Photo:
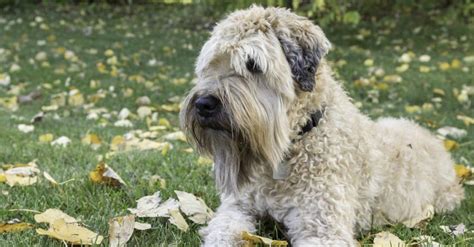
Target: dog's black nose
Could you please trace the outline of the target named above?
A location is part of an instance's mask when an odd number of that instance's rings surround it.
[[[218,110],[218,107],[220,103],[219,99],[211,95],[206,95],[208,96],[202,96],[198,98],[195,102],[195,106],[199,115],[203,117],[210,117],[214,115]]]

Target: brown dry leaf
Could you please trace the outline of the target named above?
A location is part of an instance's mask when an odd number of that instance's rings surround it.
[[[250,233],[244,230],[241,234],[242,239],[246,241],[246,242],[244,246],[247,247],[252,247],[257,245],[258,244],[263,244],[267,246],[272,246],[279,247],[288,246],[288,242],[287,241],[279,240],[274,240],[256,235]]]
[[[92,182],[100,184],[104,184],[113,186],[117,186],[126,185],[126,184],[120,176],[111,168],[103,162],[100,162],[96,167],[94,170],[89,173],[89,176]]]
[[[35,231],[40,235],[46,235],[69,243],[75,245],[97,245],[101,243],[104,237],[83,227],[76,223],[66,223],[64,219],[61,218],[56,220],[50,224],[50,229],[46,230],[39,228]]]
[[[401,240],[401,239],[389,232],[383,231],[384,232],[377,233],[374,239],[374,243],[373,247],[403,247],[407,246],[404,241]]]
[[[444,141],[444,146],[447,151],[451,151],[457,149],[459,147],[459,143],[455,142],[457,141],[447,139],[445,140]]]
[[[121,217],[116,217],[109,220],[109,239],[110,247],[124,247],[131,237],[134,231],[135,225],[135,215],[128,215]]]
[[[198,224],[206,224],[212,217],[214,213],[206,204],[201,198],[197,197],[192,194],[186,192],[174,190],[177,196],[179,201],[181,210],[189,217],[189,219]]]
[[[187,232],[189,228],[189,226],[186,222],[184,218],[178,209],[171,209],[168,211],[169,215],[169,221],[172,225],[173,224],[179,228],[177,229],[183,230],[181,231]]]
[[[406,226],[410,228],[418,228],[424,223],[432,219],[434,215],[434,206],[432,205],[428,205],[423,211],[421,215],[418,216],[408,220],[401,222]]]
[[[5,223],[0,223],[0,233],[14,232],[18,232],[33,228],[32,227],[32,225],[28,223],[23,222],[19,222],[16,220]]]
[[[97,150],[101,145],[101,141],[99,137],[95,134],[86,134],[81,140],[82,144],[86,145],[90,145],[92,149]]]

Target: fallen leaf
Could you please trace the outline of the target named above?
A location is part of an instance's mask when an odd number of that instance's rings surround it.
[[[431,59],[432,58],[428,55],[422,55],[419,57],[419,61],[422,62],[429,62]]]
[[[94,170],[89,173],[89,176],[92,182],[100,184],[104,184],[113,186],[117,186],[126,185],[126,184],[120,176],[111,168],[103,162],[100,162],[96,167]]]
[[[52,146],[57,146],[66,147],[71,141],[68,137],[64,136],[62,136],[53,141],[51,143]]]
[[[37,183],[37,175],[40,171],[37,166],[34,162],[31,162],[27,164],[18,164],[10,168],[3,172],[3,177],[0,181],[4,180],[8,185],[13,186],[17,185],[22,186],[26,186],[31,185]]]
[[[444,141],[444,146],[447,151],[451,151],[457,149],[459,147],[459,143],[456,142],[456,141],[448,139],[447,139],[445,140]]]
[[[114,123],[114,126],[118,127],[122,127],[129,128],[133,127],[133,123],[129,120],[125,119],[121,119],[123,120],[119,120]]]
[[[48,143],[52,142],[54,138],[53,134],[49,133],[41,135],[40,134],[39,139],[38,137],[40,143]]]
[[[178,209],[170,209],[169,212],[169,221],[172,225],[173,224],[179,228],[177,229],[183,230],[181,231],[187,232],[189,228],[189,226],[186,222],[184,218]]]
[[[374,239],[374,243],[373,247],[402,247],[406,246],[405,242],[401,240],[401,239],[389,232],[384,231],[384,232],[377,233]]]
[[[434,206],[432,205],[427,205],[427,206],[423,211],[421,214],[416,217],[413,218],[402,222],[404,225],[410,228],[418,228],[424,223],[432,219],[434,215]]]
[[[17,232],[18,232],[30,229],[32,228],[32,225],[28,223],[23,222],[19,222],[16,220],[12,221],[10,221],[6,223],[0,223],[0,233]]]
[[[146,117],[151,115],[153,111],[153,108],[152,107],[144,106],[140,106],[137,110],[137,116],[138,114],[139,118],[144,119]]]
[[[424,247],[440,247],[443,246],[439,243],[434,241],[435,239],[434,237],[425,235],[420,235],[422,236],[414,237],[413,239],[417,245],[417,246]]]
[[[95,134],[86,134],[81,140],[82,144],[86,145],[90,145],[92,149],[97,150],[101,145],[101,141],[99,137]]]
[[[74,106],[80,106],[84,104],[85,103],[84,98],[80,91],[76,89],[74,89],[69,92],[68,103],[69,105]]]
[[[34,126],[32,125],[19,124],[18,127],[19,130],[24,133],[29,133],[33,131],[34,131]]]
[[[50,224],[50,229],[46,230],[39,228],[35,231],[40,235],[46,235],[69,243],[75,245],[99,245],[104,237],[86,228],[81,226],[77,223],[73,224],[66,223],[64,219],[60,218],[51,223]]]
[[[244,246],[246,247],[250,247],[257,246],[257,244],[263,244],[267,246],[278,247],[288,246],[288,242],[287,241],[279,240],[274,240],[256,235],[250,233],[244,230],[241,234],[242,239],[246,242]]]
[[[167,140],[179,140],[185,142],[186,142],[186,138],[185,134],[181,131],[177,131],[177,132],[170,133],[163,136],[164,139]]]
[[[462,115],[457,115],[456,119],[463,121],[466,126],[474,125],[474,118],[468,116]]]
[[[472,174],[471,169],[461,164],[456,164],[454,167],[455,171],[457,176],[464,179],[469,178]]]
[[[460,129],[455,127],[449,126],[444,126],[446,127],[439,128],[436,132],[444,137],[448,137],[449,136],[456,139],[460,139],[466,136],[467,135],[467,131],[463,129]]]
[[[152,224],[144,223],[137,222],[135,220],[134,228],[137,230],[146,230],[151,229],[152,226],[150,225]]]
[[[177,196],[179,201],[181,210],[189,217],[189,219],[198,224],[205,224],[213,217],[213,212],[206,204],[201,198],[197,197],[192,194],[186,192],[174,190]]]
[[[112,140],[110,146],[111,146],[111,150],[116,151],[123,148],[125,144],[125,138],[122,136],[114,136]]]
[[[71,223],[78,223],[79,221],[58,209],[48,209],[42,213],[38,214],[35,215],[34,218],[37,223],[46,223],[51,224],[55,221],[59,219],[63,219],[66,223],[70,224]]]
[[[54,185],[58,185],[57,181],[48,173],[45,171],[43,171],[43,174],[44,178]]]
[[[116,217],[109,220],[109,247],[124,247],[131,237],[134,231],[135,227],[135,215],[129,215],[121,217]]]
[[[467,230],[464,224],[463,223],[459,223],[461,224],[448,226],[441,225],[440,228],[446,233],[451,234],[455,236],[459,236],[464,234],[466,231]]]
[[[161,202],[160,192],[159,191],[152,195],[143,197],[137,200],[137,208],[129,208],[128,210],[139,217],[169,217],[169,210],[175,209],[179,209],[179,203],[175,199],[171,198],[164,202],[165,203],[160,204]]]

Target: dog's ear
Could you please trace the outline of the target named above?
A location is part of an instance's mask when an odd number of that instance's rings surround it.
[[[315,75],[319,64],[321,60],[327,53],[331,47],[330,43],[323,32],[320,27],[314,24],[306,18],[294,14],[287,10],[279,9],[278,13],[273,23],[273,27],[282,47],[283,51],[290,66],[294,80],[298,83],[300,90],[309,92],[312,91],[315,85]]]

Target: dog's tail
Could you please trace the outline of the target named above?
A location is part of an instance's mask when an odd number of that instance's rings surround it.
[[[448,212],[453,210],[460,205],[461,201],[465,198],[464,191],[464,190],[461,184],[457,181],[452,185],[453,186],[448,187],[444,190],[437,193],[437,197],[434,204],[435,208],[435,211],[438,213]]]

